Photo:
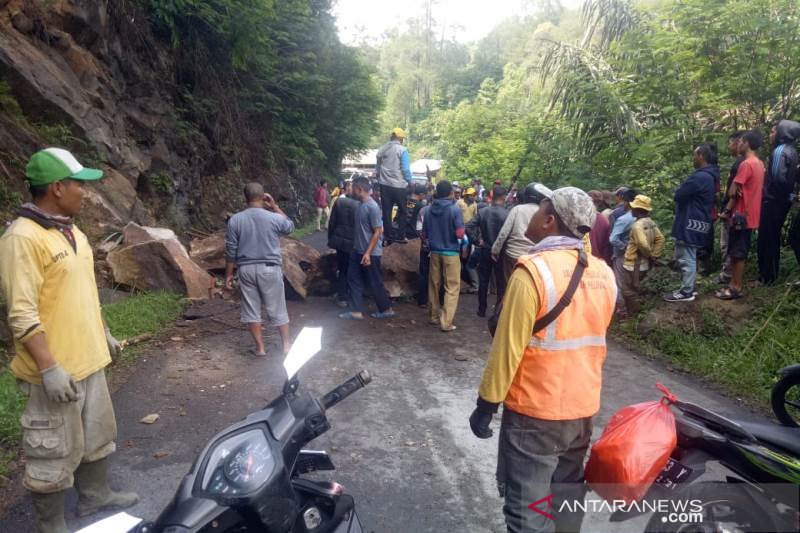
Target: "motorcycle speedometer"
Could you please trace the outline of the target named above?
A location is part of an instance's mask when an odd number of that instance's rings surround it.
[[[269,478],[275,469],[276,463],[272,450],[263,431],[259,429],[254,429],[232,436],[219,443],[214,449],[207,463],[201,486],[202,490],[212,495],[233,497],[250,494],[259,489]]]

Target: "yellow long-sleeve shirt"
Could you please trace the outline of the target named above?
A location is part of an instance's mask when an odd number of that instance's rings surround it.
[[[56,360],[75,380],[81,380],[106,366],[111,360],[106,342],[94,272],[93,254],[87,237],[77,228],[73,229],[77,251],[73,249],[65,236],[56,229],[46,229],[30,219],[18,217],[0,239],[0,286],[8,306],[8,321],[14,337],[16,354],[11,364],[11,370],[17,378],[32,383],[41,383],[41,377],[36,362],[22,344],[38,333],[45,332],[48,348]]]
[[[647,270],[649,267],[647,260],[659,258],[664,248],[665,238],[653,220],[648,217],[637,219],[631,228],[628,245],[625,252],[624,259],[624,268],[632,271],[635,267],[635,263],[638,258],[646,260],[639,265],[641,271]]]
[[[503,301],[503,307],[498,323],[487,364],[479,390],[480,397],[489,402],[500,403],[505,400],[525,351],[531,339],[531,335],[541,303],[533,279],[528,271],[523,268],[517,268],[510,277]]]
[[[464,224],[468,223],[477,213],[477,203],[468,204],[463,198],[457,201],[457,206],[461,209]]]

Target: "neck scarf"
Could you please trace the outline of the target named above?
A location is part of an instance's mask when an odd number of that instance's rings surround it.
[[[55,228],[63,234],[73,248],[73,251],[77,251],[77,246],[73,231],[73,218],[53,214],[45,212],[33,203],[25,203],[18,209],[17,214],[21,217],[30,219],[46,229]]]
[[[538,252],[556,250],[583,250],[584,248],[583,240],[577,238],[562,236],[550,236],[541,240],[532,248],[531,252]]]

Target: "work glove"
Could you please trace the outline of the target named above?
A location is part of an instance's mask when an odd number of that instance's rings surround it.
[[[489,426],[494,414],[498,411],[499,403],[494,403],[488,402],[479,396],[477,400],[477,407],[473,412],[469,419],[471,429],[474,435],[479,438],[484,439],[490,438],[493,434],[493,430]]]
[[[115,339],[111,333],[109,328],[105,328],[105,334],[108,347],[110,354],[112,358],[117,357],[121,354],[123,348],[119,342]]]
[[[78,400],[77,387],[72,377],[57,363],[41,372],[42,381],[43,387],[47,396],[50,401],[62,403],[72,402]]]

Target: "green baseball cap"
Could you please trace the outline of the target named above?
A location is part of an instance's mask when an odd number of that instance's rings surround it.
[[[47,148],[36,153],[32,156],[26,167],[26,176],[31,186],[47,185],[67,178],[84,181],[90,181],[97,180],[103,177],[103,171],[96,169],[86,168],[81,165],[69,151],[58,148]]]

